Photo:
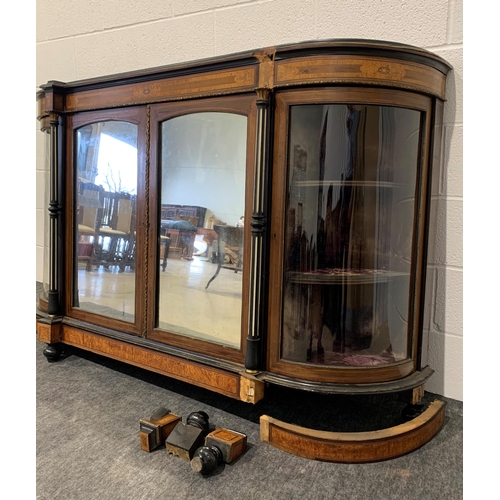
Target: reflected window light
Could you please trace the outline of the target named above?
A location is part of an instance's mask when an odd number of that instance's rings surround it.
[[[136,194],[137,158],[137,148],[125,142],[105,134],[101,134],[97,166],[98,166],[98,173],[95,180],[95,184],[104,186],[109,192],[124,192],[132,194]]]

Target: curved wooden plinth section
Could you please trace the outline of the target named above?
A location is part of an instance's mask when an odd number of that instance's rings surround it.
[[[422,446],[435,436],[443,425],[445,412],[445,403],[435,399],[421,415],[403,424],[381,430],[366,432],[331,432],[314,430],[286,423],[265,415],[260,417],[260,434],[261,440],[289,453],[306,458],[324,461],[343,463],[363,463],[387,460],[404,455]]]

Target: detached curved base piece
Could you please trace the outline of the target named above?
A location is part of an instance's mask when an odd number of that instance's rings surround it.
[[[436,435],[443,425],[445,412],[445,403],[435,399],[422,414],[407,422],[396,426],[380,430],[367,432],[334,432],[314,430],[286,423],[272,418],[263,414],[260,419],[260,436],[261,440],[289,453],[306,458],[330,462],[347,463],[363,463],[381,461],[398,457],[413,451],[426,443]]]

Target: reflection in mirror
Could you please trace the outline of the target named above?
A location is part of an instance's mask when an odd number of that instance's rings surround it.
[[[289,155],[285,250],[286,256],[286,274],[284,289],[282,357],[291,361],[334,366],[374,366],[405,360],[409,354],[410,276],[412,260],[412,232],[415,209],[415,195],[420,146],[421,115],[419,111],[387,106],[334,104],[293,106],[290,114]]]
[[[161,206],[159,251],[161,268],[159,284],[158,327],[170,332],[235,348],[240,348],[241,338],[243,232],[244,224],[247,118],[236,114],[204,112],[177,117],[161,123]]]
[[[39,308],[46,312],[48,311],[49,289],[50,289],[49,278],[49,272],[51,268],[50,259],[50,227],[49,210],[44,210],[44,236],[43,259],[43,267],[44,271],[43,278],[43,288],[39,296]],[[50,158],[51,132],[50,128],[46,128],[43,132],[44,144],[44,169],[43,173],[45,190],[44,195],[44,202],[47,207],[50,203]]]
[[[135,124],[119,121],[107,121],[88,125],[76,130],[76,219],[75,230],[76,234],[75,285],[75,306],[102,315],[130,322],[134,322],[135,288],[135,231],[137,184],[137,150],[138,128]]]

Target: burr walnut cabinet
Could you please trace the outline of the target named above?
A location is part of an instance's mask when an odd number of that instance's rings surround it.
[[[37,335],[49,360],[54,362],[68,344],[179,379],[252,404],[264,398],[267,384],[329,394],[374,394],[410,391],[413,404],[419,403],[432,370],[428,365],[424,318],[426,261],[432,167],[439,159],[446,76],[452,67],[438,56],[423,49],[397,43],[343,39],[279,46],[187,63],[67,83],[50,81],[37,91],[38,113],[46,148],[45,277],[37,308]],[[265,420],[263,439],[268,440],[275,423]],[[433,418],[442,419],[442,409],[434,410]]]

